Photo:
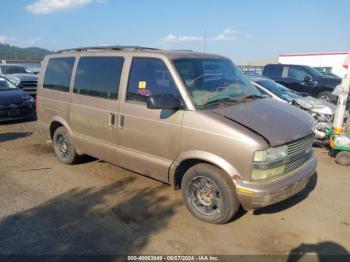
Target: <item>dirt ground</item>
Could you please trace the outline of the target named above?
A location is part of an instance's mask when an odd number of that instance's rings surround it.
[[[71,166],[61,164],[54,155],[52,147],[45,134],[38,129],[36,122],[0,125],[0,254],[153,254],[222,254],[280,254],[287,255],[293,252],[325,254],[348,254],[350,249],[350,167],[339,167],[328,155],[325,149],[315,149],[319,160],[316,179],[303,191],[287,201],[254,212],[242,213],[236,220],[224,225],[211,225],[200,221],[191,216],[182,202],[180,191],[176,192],[169,186],[104,162],[88,158],[79,164]]]

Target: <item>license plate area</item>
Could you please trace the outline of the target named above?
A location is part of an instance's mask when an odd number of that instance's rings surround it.
[[[20,110],[18,109],[12,109],[14,110],[9,110],[8,113],[9,118],[10,117],[19,116],[20,114]]]

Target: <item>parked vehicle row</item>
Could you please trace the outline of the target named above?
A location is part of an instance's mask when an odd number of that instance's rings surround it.
[[[317,162],[312,150],[313,136],[313,118],[302,110],[271,98],[264,97],[257,89],[227,57],[186,51],[168,51],[137,47],[94,47],[65,50],[47,56],[43,62],[43,69],[38,82],[37,109],[39,120],[47,129],[52,139],[55,153],[59,160],[72,165],[79,155],[87,154],[170,184],[176,189],[181,189],[186,206],[195,217],[210,223],[226,223],[237,213],[240,205],[247,210],[259,208],[279,202],[301,191],[315,173]]]
[[[0,75],[6,76],[7,78],[20,88],[32,96],[36,96],[37,83],[38,77],[33,72],[29,71],[26,67],[22,65],[12,64],[0,64]]]
[[[261,94],[283,102],[285,102],[300,108],[305,111],[309,113],[315,120],[314,131],[314,135],[316,139],[321,140],[325,140],[326,138],[327,131],[332,127],[333,119],[335,112],[336,106],[326,101],[309,96],[307,93],[300,93],[293,91],[278,83],[268,78],[257,75],[248,74],[248,77],[254,84],[257,87]]]
[[[34,99],[25,92],[10,81],[4,76],[0,76],[0,122],[16,120],[33,119],[35,116],[34,103]]]
[[[269,64],[264,67],[262,74],[264,76],[272,79],[286,87],[294,91],[306,93],[311,96],[322,99],[328,102],[336,103],[337,99],[332,93],[336,86],[337,86],[341,83],[341,79],[332,77],[326,76],[317,70],[309,66],[299,65],[270,64]]]

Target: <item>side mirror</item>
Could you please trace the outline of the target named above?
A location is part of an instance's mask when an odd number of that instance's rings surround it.
[[[148,97],[147,104],[147,108],[152,109],[167,109],[174,110],[181,109],[183,106],[180,100],[174,96],[170,94],[160,94],[158,95],[152,95]]]
[[[310,75],[306,75],[304,78],[304,82],[311,82],[312,81],[312,77]]]

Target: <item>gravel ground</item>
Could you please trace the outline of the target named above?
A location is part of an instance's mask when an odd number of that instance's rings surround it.
[[[236,220],[224,225],[210,225],[193,218],[182,203],[181,194],[170,187],[159,182],[95,159],[86,158],[79,164],[71,166],[61,164],[54,155],[51,144],[44,133],[40,132],[35,121],[18,124],[0,125],[0,254],[48,254],[52,255],[67,254],[193,254],[276,254],[287,255],[291,253],[346,254],[350,253],[350,167],[342,167],[337,165],[324,149],[315,148],[319,161],[317,178],[303,191],[289,200],[260,210],[246,213],[242,212]]]

